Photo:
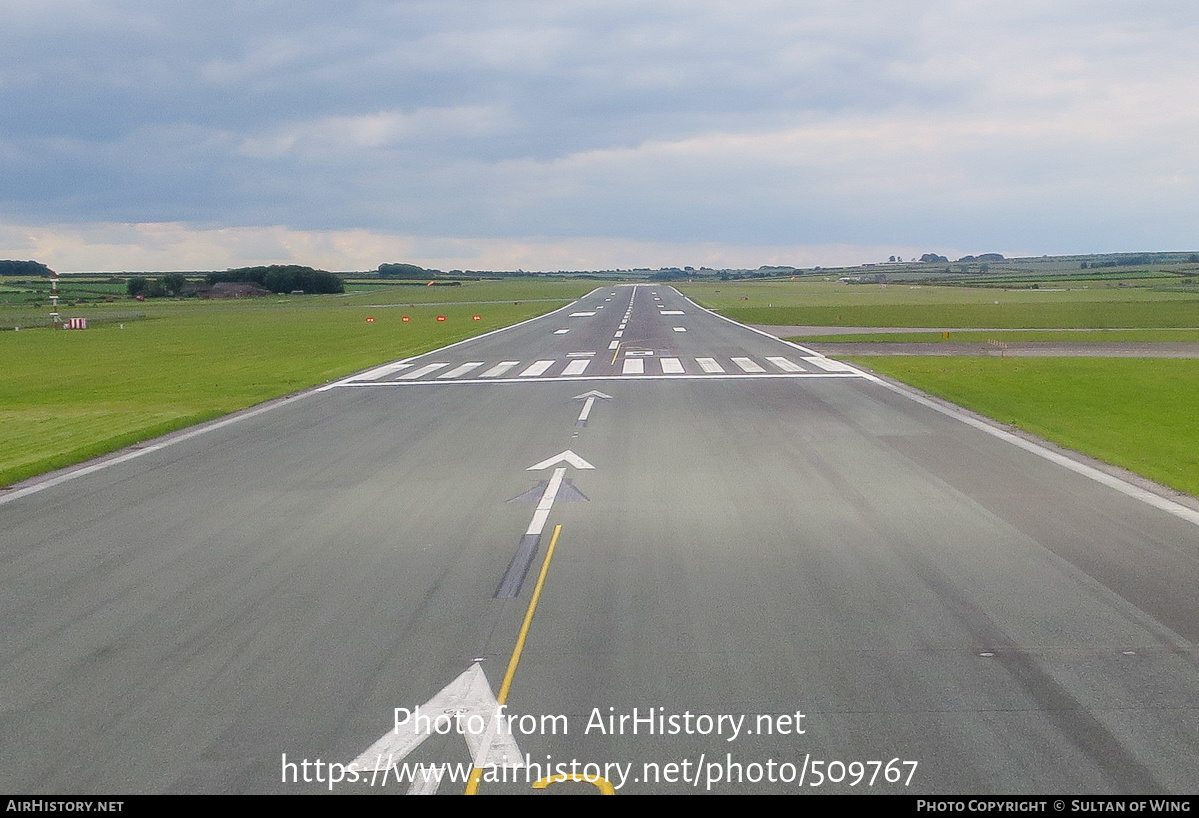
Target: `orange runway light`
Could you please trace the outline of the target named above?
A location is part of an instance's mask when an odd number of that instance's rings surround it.
[[[481,316],[479,315],[474,315],[473,318],[473,320],[477,321],[481,320]]]
[[[401,322],[409,322],[411,317],[407,316],[402,316],[401,320],[403,321]]]
[[[446,319],[446,317],[442,315],[443,316],[437,316],[436,320],[440,322],[444,322]]]
[[[372,317],[367,317],[365,322],[372,323],[376,320]]]

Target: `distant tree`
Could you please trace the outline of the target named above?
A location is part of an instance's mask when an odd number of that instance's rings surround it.
[[[40,277],[49,277],[55,272],[42,263],[34,261],[0,260],[0,275],[9,276]]]
[[[298,289],[308,293],[344,293],[344,283],[339,275],[299,265],[273,265],[228,270],[222,273],[210,273],[207,277],[209,284],[228,282],[251,282],[277,293],[287,293]]]
[[[1080,269],[1088,269],[1089,265],[1087,261],[1082,261],[1080,265]]]
[[[890,255],[888,259],[889,262],[894,262],[896,261],[896,257],[894,255]]]
[[[162,285],[167,292],[172,296],[178,296],[186,282],[186,277],[180,273],[172,273],[165,275],[162,279]]]
[[[148,281],[145,277],[137,276],[129,279],[127,283],[127,294],[131,297],[135,297],[139,295],[145,295],[148,287]]]
[[[436,271],[431,271],[413,264],[401,263],[387,263],[379,265],[378,270],[380,277],[386,278],[415,279],[428,278]]]
[[[1187,261],[1190,263],[1199,263],[1199,254],[1191,253],[1188,257]]]

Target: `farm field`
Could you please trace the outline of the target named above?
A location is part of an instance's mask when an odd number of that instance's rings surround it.
[[[331,380],[371,366],[409,356],[548,312],[595,287],[587,281],[523,281],[515,282],[474,282],[458,287],[395,287],[338,295],[215,301],[158,301],[91,304],[78,310],[61,310],[64,317],[79,313],[92,319],[110,314],[127,317],[80,331],[37,329],[0,333],[0,358],[4,363],[4,376],[0,381],[0,486],[97,456],[143,440]]]

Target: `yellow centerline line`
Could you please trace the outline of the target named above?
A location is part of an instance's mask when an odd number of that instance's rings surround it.
[[[619,355],[621,345],[623,344],[623,341],[619,342],[615,350],[611,363],[614,366]]]
[[[555,528],[521,628],[508,665],[497,699],[498,705],[505,705],[531,624],[548,573],[548,569],[559,538],[562,527],[559,523]],[[484,770],[476,767],[472,771],[471,776],[464,794],[469,795],[477,794]]]

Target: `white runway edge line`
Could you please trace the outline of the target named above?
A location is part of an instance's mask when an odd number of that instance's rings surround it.
[[[186,432],[169,434],[161,443],[154,444],[99,462],[90,464],[22,488],[0,495],[0,505],[61,484],[73,479],[97,472],[106,468],[138,458],[191,439],[200,435],[267,412],[285,403],[291,403],[299,399],[315,394],[317,390],[309,390],[295,395],[277,399],[267,405],[192,428]]]
[[[1195,525],[1199,526],[1199,511],[1134,485],[1120,478],[1088,465],[1076,461],[1037,443],[1025,439],[971,416],[955,406],[944,406],[906,387],[894,384],[844,363],[846,370],[936,411],[1074,472]],[[819,360],[830,360],[812,350],[745,325],[707,309],[679,293],[684,298],[698,308],[728,322],[806,353],[804,360],[814,364]],[[829,372],[830,376],[842,373]]]
[[[192,427],[188,431],[170,434],[157,438],[163,442],[148,445],[130,452],[75,468],[65,473],[44,479],[32,485],[0,494],[1,505],[118,464],[123,463],[243,420],[263,414],[285,404],[341,386],[350,385],[355,380],[385,367],[403,364],[407,365],[419,358],[438,354],[445,350],[549,317],[573,307],[601,288],[596,288],[586,295],[548,313],[456,342],[432,351],[368,370],[322,386],[308,389],[295,394],[274,399],[256,408],[251,408],[218,420]]]

